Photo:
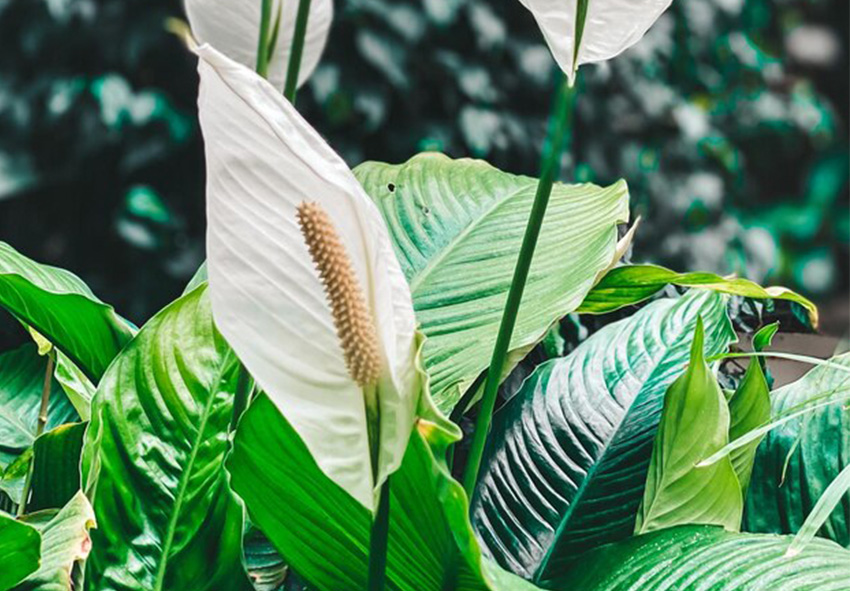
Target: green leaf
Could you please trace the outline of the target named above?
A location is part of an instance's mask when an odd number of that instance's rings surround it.
[[[157,314],[115,361],[98,387],[85,444],[83,481],[92,498],[99,528],[93,532],[94,550],[88,562],[87,580],[92,591],[125,590],[153,591],[172,590],[251,589],[242,566],[243,509],[230,492],[223,464],[228,447],[228,429],[240,364],[214,326],[205,287],[194,290]]]
[[[80,463],[83,440],[86,429],[86,423],[73,423],[60,426],[37,437],[33,447],[34,451],[32,486],[32,496],[28,506],[29,512],[53,508],[58,509],[66,505],[81,488]]]
[[[771,404],[769,387],[760,360],[752,359],[740,384],[729,402],[729,411],[731,419],[729,431],[729,441],[733,441],[770,422],[771,416]],[[759,437],[746,445],[732,451],[729,456],[741,487],[742,493],[746,496],[754,464],[756,451],[763,437]],[[763,343],[754,338],[754,347],[763,347]]]
[[[725,278],[714,274],[701,272],[691,273],[679,273],[656,265],[626,265],[610,270],[587,296],[578,309],[578,313],[601,314],[617,310],[623,307],[641,302],[653,296],[669,284],[685,287],[700,287],[728,294],[758,299],[780,299],[795,302],[807,310],[813,325],[818,326],[818,312],[816,306],[806,298],[792,291],[782,287],[772,287],[764,288],[749,280],[738,278]]]
[[[92,548],[92,543],[88,530],[95,526],[95,518],[91,505],[81,490],[59,511],[42,511],[28,515],[25,519],[41,532],[41,562],[37,571],[12,591],[72,591],[80,588],[82,576],[82,565]]]
[[[0,590],[8,590],[37,570],[39,565],[41,536],[36,529],[0,512],[0,557],[2,557],[2,568],[0,568]]]
[[[283,591],[284,583],[288,573],[288,567],[283,559],[265,535],[257,527],[249,526],[244,538],[244,545],[245,565],[254,588],[257,591]]]
[[[0,471],[4,470],[34,444],[48,359],[39,355],[35,344],[26,344],[12,351],[0,355]],[[48,411],[47,430],[78,419],[77,414],[56,381],[52,379]],[[11,478],[0,480],[0,489],[7,493],[15,503],[20,503],[24,477]],[[29,462],[24,463],[24,476]]]
[[[819,540],[798,557],[788,558],[784,555],[791,541],[786,537],[733,533],[712,526],[683,526],[644,535],[599,549],[587,555],[565,576],[546,582],[556,589],[591,591],[846,591],[850,574],[850,553],[831,542]]]
[[[758,449],[745,511],[744,528],[749,531],[783,533],[796,533],[829,486],[850,463],[850,415],[845,404],[850,388],[850,373],[837,368],[850,368],[850,353],[830,359],[831,365],[817,366],[799,380],[772,393],[772,413],[775,417],[806,406],[809,401],[816,399],[835,400],[830,404],[822,404],[814,411],[784,422],[769,432]],[[820,535],[833,540],[846,547],[850,547],[850,494],[846,494],[839,510],[833,512],[820,530]]]
[[[752,342],[753,349],[756,351],[763,351],[771,346],[773,338],[780,328],[779,322],[774,322],[763,327],[758,330],[753,337]]]
[[[800,553],[806,546],[810,544],[832,513],[850,491],[850,466],[848,464],[828,487],[820,498],[795,537],[786,555],[794,556]]]
[[[80,279],[68,271],[40,264],[20,254],[7,244],[0,241],[0,305],[27,325],[31,326],[63,352],[80,367],[93,382],[97,382],[115,356],[132,337],[134,332],[131,326],[117,315],[112,307],[101,302]]]
[[[355,175],[384,215],[399,261],[411,287],[417,319],[427,339],[423,353],[434,399],[441,411],[448,413],[489,361],[538,180],[504,173],[480,160],[453,160],[439,154],[425,153],[397,166],[368,161],[355,169]],[[529,348],[541,340],[554,322],[576,309],[591,288],[597,276],[613,262],[617,241],[617,225],[628,220],[628,193],[624,181],[608,187],[555,184],[542,229],[511,344],[511,350]]]
[[[365,589],[371,513],[320,470],[297,434],[266,396],[262,395],[254,401],[241,419],[228,465],[234,489],[245,501],[252,521],[260,527],[298,576],[318,591],[361,591]],[[468,504],[461,485],[452,479],[443,460],[446,446],[458,438],[457,431],[434,414],[434,422],[422,418],[411,437],[401,468],[390,477],[391,511],[388,549],[387,586],[395,591],[440,591],[450,589],[457,591],[494,589],[518,590],[516,577],[501,572],[488,586],[483,575],[480,552],[468,520]]]
[[[61,351],[55,350],[55,365],[54,376],[64,391],[69,400],[76,410],[82,420],[89,421],[91,414],[91,401],[94,395],[95,387],[85,374],[65,355]]]
[[[502,566],[536,582],[555,576],[574,555],[598,545],[628,537],[633,532],[650,462],[655,429],[660,420],[665,391],[684,369],[689,357],[690,338],[700,314],[705,321],[708,353],[724,351],[736,338],[726,313],[725,298],[717,293],[695,290],[680,299],[665,299],[652,303],[634,315],[601,329],[568,356],[542,364],[525,382],[519,392],[496,416],[473,506],[473,522],[483,545]]]
[[[661,420],[657,431],[642,504],[637,517],[635,533],[640,534],[681,525],[720,525],[731,531],[739,531],[743,510],[743,500],[741,486],[729,457],[709,466],[697,467],[698,462],[727,444],[730,430],[730,417],[726,399],[716,378],[707,364],[704,355],[704,332],[702,320],[698,318],[694,335],[689,365],[685,373],[675,380],[666,392]]]

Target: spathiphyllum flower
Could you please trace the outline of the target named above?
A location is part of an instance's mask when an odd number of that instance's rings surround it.
[[[558,64],[573,82],[579,65],[607,60],[618,55],[639,41],[650,27],[671,4],[673,0],[520,0],[533,14]]]
[[[261,14],[262,0],[185,0],[185,7],[193,34],[199,43],[209,43],[230,58],[252,69],[256,67]],[[312,0],[308,20],[307,31],[298,78],[298,86],[302,85],[315,70],[325,46],[333,17],[333,0]],[[299,0],[272,0],[272,21],[280,11],[280,26],[275,47],[270,57],[268,75],[270,82],[280,91],[285,83]]]
[[[377,486],[400,465],[414,421],[423,381],[416,364],[417,343],[410,291],[393,252],[384,221],[347,166],[269,82],[207,45],[199,47],[201,88],[199,98],[200,119],[206,146],[208,227],[207,241],[210,293],[217,326],[259,384],[299,434],[322,470],[368,508],[374,509]],[[376,465],[371,462],[369,434],[380,416]]]

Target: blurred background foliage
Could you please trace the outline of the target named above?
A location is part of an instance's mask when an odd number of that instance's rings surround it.
[[[826,305],[824,328],[841,333],[846,326],[850,232],[848,201],[848,0],[677,0],[642,43],[612,62],[582,69],[573,153],[566,157],[563,179],[607,183],[623,176],[630,183],[634,213],[644,216],[633,258],[683,269],[733,273],[798,289]],[[71,268],[131,320],[141,322],[178,294],[204,256],[203,152],[195,111],[197,84],[196,61],[163,26],[168,16],[183,16],[180,0],[0,0],[0,237],[35,259]],[[367,158],[400,163],[423,149],[483,158],[506,171],[535,175],[556,71],[531,15],[514,0],[344,0],[336,2],[337,15],[323,62],[298,97],[298,107],[353,167]]]

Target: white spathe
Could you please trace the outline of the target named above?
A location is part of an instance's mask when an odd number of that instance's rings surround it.
[[[252,69],[256,68],[262,0],[185,0],[185,8],[193,34],[200,44],[208,43],[232,59]],[[299,88],[308,79],[317,66],[326,43],[333,17],[333,0],[312,0],[307,25],[307,30],[298,79]],[[280,5],[282,6],[280,29],[276,47],[269,64],[268,78],[278,90],[282,90],[285,82],[299,1],[295,0],[272,0],[272,28]]]
[[[383,218],[344,162],[271,84],[250,70],[207,45],[198,48],[200,77],[199,114],[205,145],[207,168],[207,247],[210,293],[216,325],[261,387],[267,393],[301,437],[321,469],[367,508],[375,507],[363,393],[349,375],[323,288],[297,223],[296,208],[304,200],[319,202],[329,215],[347,251],[376,322],[385,369],[379,384],[381,420],[379,483],[400,466],[413,425],[422,385],[416,362],[415,320],[410,291],[394,254]]]
[[[556,61],[573,83],[579,65],[607,60],[618,55],[639,41],[650,27],[671,4],[673,0],[586,0],[587,10],[582,34],[577,46],[576,26],[578,21],[579,0],[520,0],[524,6],[530,10],[542,31]]]

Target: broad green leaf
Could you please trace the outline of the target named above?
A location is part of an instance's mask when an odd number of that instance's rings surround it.
[[[0,590],[8,590],[37,570],[39,565],[41,536],[35,528],[0,512],[0,567]]]
[[[742,380],[729,403],[729,411],[731,418],[728,440],[733,441],[769,423],[771,418],[771,404],[769,387],[760,360],[753,359],[750,362]],[[751,476],[757,448],[763,438],[759,437],[746,445],[732,451],[729,456],[744,495],[746,496]]]
[[[256,68],[262,0],[241,0],[237,2],[226,0],[185,0],[185,7],[193,33],[199,43],[208,43],[232,59],[251,69]],[[298,86],[303,85],[314,71],[322,55],[333,19],[333,0],[312,0],[298,79]],[[272,0],[272,15],[280,14],[281,20],[274,51],[269,62],[268,80],[280,91],[284,88],[299,2],[290,0]]]
[[[714,274],[701,272],[695,273],[680,273],[654,265],[628,265],[611,269],[589,293],[578,309],[578,313],[599,314],[607,313],[648,299],[670,284],[685,287],[700,287],[728,294],[759,299],[780,299],[794,302],[802,306],[808,311],[813,325],[817,326],[818,314],[816,306],[806,298],[788,289],[781,287],[772,287],[764,288],[749,280],[738,278],[724,278]]]
[[[817,409],[786,421],[770,431],[758,449],[745,511],[744,528],[749,531],[783,533],[796,533],[828,487],[848,465],[850,458],[850,414],[846,402],[850,389],[850,373],[837,368],[850,369],[850,353],[830,359],[832,365],[822,365],[813,369],[799,380],[772,393],[772,411],[774,418],[793,409],[806,408],[808,402],[815,399],[835,400],[830,404],[821,404]],[[820,535],[833,540],[846,547],[850,547],[850,494],[846,494],[840,505],[821,528]]]
[[[115,361],[99,385],[86,438],[83,482],[93,501],[99,528],[92,533],[94,549],[87,563],[87,586],[93,591],[250,590],[242,565],[241,546],[243,510],[228,488],[223,462],[228,448],[228,432],[239,363],[214,326],[205,286],[172,303],[155,316]]]
[[[95,387],[86,375],[65,355],[60,350],[55,350],[55,366],[54,375],[61,387],[83,421],[89,421],[91,414],[91,401],[95,392]]]
[[[0,473],[4,470],[27,450],[31,449],[35,439],[47,364],[47,359],[38,355],[36,344],[26,344],[12,351],[0,355]],[[46,428],[51,429],[59,425],[78,420],[77,414],[56,381],[52,378]],[[20,503],[24,477],[15,478],[7,478],[0,481],[0,489],[7,493],[15,503]],[[22,467],[24,476],[29,462]]]
[[[63,507],[70,501],[81,487],[80,466],[83,439],[86,429],[86,423],[70,423],[58,427],[43,434],[35,440],[34,447],[32,486],[32,496],[27,506],[28,512]]]
[[[633,532],[651,458],[654,434],[661,417],[664,395],[671,383],[680,376],[688,361],[691,339],[699,315],[705,321],[707,354],[724,351],[736,338],[726,313],[725,298],[717,293],[695,290],[680,299],[665,299],[652,303],[631,317],[602,328],[567,357],[542,364],[525,382],[518,394],[496,415],[473,506],[473,521],[482,544],[502,566],[536,582],[555,576],[573,556],[598,545],[628,537]]]
[[[669,6],[673,0],[519,0],[533,14],[556,61],[572,82],[580,65],[607,60],[613,58],[638,42],[652,25]]]
[[[88,532],[91,528],[96,527],[95,518],[91,505],[81,490],[59,511],[44,511],[27,515],[26,520],[41,531],[41,562],[38,570],[13,589],[13,591],[72,591],[80,588],[82,576],[82,565],[92,548],[92,542]]]
[[[228,463],[234,489],[245,501],[252,521],[262,529],[294,571],[316,591],[362,591],[366,584],[370,512],[326,476],[318,467],[298,435],[266,396],[262,394],[242,416],[236,435],[233,453]],[[397,591],[455,591],[501,589],[512,591],[527,589],[514,576],[489,569],[492,585],[486,582],[482,569],[480,553],[468,520],[468,505],[462,487],[452,479],[442,458],[448,445],[460,437],[456,430],[434,414],[435,423],[421,418],[410,440],[401,468],[390,477],[391,506],[387,575],[388,588]]]
[[[656,435],[642,503],[637,518],[635,533],[640,534],[681,525],[720,525],[731,531],[739,531],[743,510],[743,500],[741,486],[729,457],[709,466],[699,467],[698,462],[727,444],[730,430],[730,416],[725,396],[704,357],[704,331],[702,320],[698,317],[688,369],[670,385],[665,395],[661,420]]]
[[[787,537],[733,533],[712,526],[684,526],[651,533],[602,548],[582,557],[567,575],[547,582],[554,589],[582,591],[847,591],[850,579],[850,552],[831,542],[820,540],[794,559],[784,556],[791,540]]]
[[[828,487],[818,500],[811,512],[795,537],[787,552],[788,556],[794,556],[802,552],[805,547],[810,544],[832,513],[850,491],[850,466],[848,464]]]
[[[387,229],[378,211],[343,160],[267,81],[208,46],[198,48],[200,77],[199,116],[204,136],[208,178],[207,193],[209,294],[217,327],[256,381],[296,429],[325,473],[370,509],[374,507],[379,484],[400,465],[415,418],[424,377],[415,365],[419,348],[409,286],[392,251]],[[343,344],[358,334],[371,335],[379,372],[375,383],[381,424],[376,465],[373,469],[363,388],[350,372]],[[329,298],[323,281],[333,276],[316,268],[298,220],[335,239],[333,262],[347,260],[346,287]],[[345,301],[360,302],[363,310],[355,316],[371,327],[356,331],[344,322],[353,318],[341,308],[332,309],[331,300],[342,306]],[[298,217],[299,208],[307,201],[327,214],[323,222]]]
[[[114,357],[132,337],[134,332],[130,325],[116,314],[113,308],[101,302],[79,278],[67,271],[40,264],[20,254],[7,244],[0,241],[0,305],[27,325],[31,326],[63,352],[80,367],[94,383],[98,380]]]
[[[383,214],[398,258],[411,289],[417,321],[427,338],[423,355],[432,393],[440,410],[448,414],[464,392],[488,364],[537,185],[537,179],[502,172],[483,161],[464,159],[454,160],[439,154],[425,153],[398,166],[368,161],[355,169],[356,176]],[[628,192],[624,181],[605,188],[592,185],[555,185],[535,253],[510,349],[526,350],[540,341],[554,322],[576,309],[591,288],[599,272],[607,268],[615,258],[618,224],[628,220]]]

